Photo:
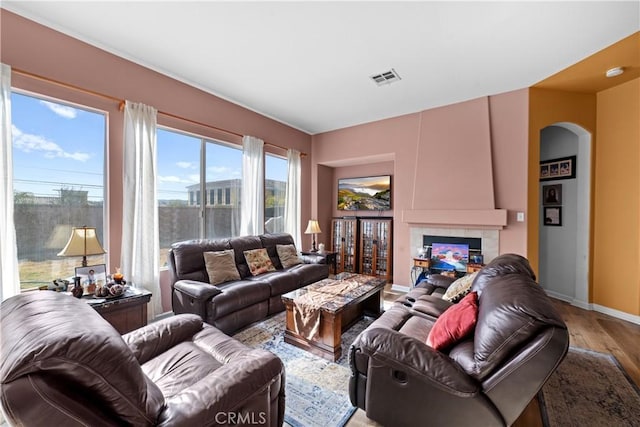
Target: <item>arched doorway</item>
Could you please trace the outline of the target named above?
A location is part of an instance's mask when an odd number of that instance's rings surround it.
[[[591,134],[583,128],[573,123],[559,122],[544,128],[540,135],[540,161],[576,155],[576,179],[542,181],[539,188],[540,194],[539,255],[539,281],[548,294],[582,308],[590,309],[589,298],[589,275],[590,237],[591,161],[592,141]],[[551,187],[546,186],[552,186],[561,192],[560,210],[561,226],[545,225],[543,187],[547,192]]]

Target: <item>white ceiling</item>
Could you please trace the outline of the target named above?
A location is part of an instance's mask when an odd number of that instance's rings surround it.
[[[2,1],[2,7],[111,52],[312,134],[527,87],[640,30],[640,5],[639,1],[617,2],[604,1],[524,2],[183,2],[118,2]],[[379,88],[368,77],[394,67],[403,80]]]

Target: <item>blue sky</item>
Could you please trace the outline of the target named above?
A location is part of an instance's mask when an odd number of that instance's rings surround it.
[[[16,191],[32,193],[37,196],[59,196],[58,190],[62,188],[89,191],[89,200],[100,201],[103,197],[103,176],[105,128],[105,115],[54,103],[13,92],[11,100],[12,104],[12,124],[14,187]]]
[[[57,196],[60,188],[89,191],[89,201],[101,201],[103,197],[103,174],[106,118],[104,114],[47,101],[13,92],[12,97],[12,124],[14,175],[14,187],[16,191],[33,193],[37,196]],[[160,128],[158,132],[158,199],[168,199],[187,200],[186,187],[199,182],[200,138]],[[210,181],[241,178],[242,160],[242,150],[216,144],[207,144],[206,180]],[[286,161],[267,155],[265,164],[267,178],[287,181]]]

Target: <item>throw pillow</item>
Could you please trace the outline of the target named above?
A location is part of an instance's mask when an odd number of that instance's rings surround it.
[[[276,270],[271,261],[267,252],[266,248],[257,249],[244,251],[244,255],[251,273],[254,276],[267,272]]]
[[[474,291],[465,296],[459,303],[450,307],[437,319],[429,333],[426,344],[437,350],[445,350],[471,333],[475,327],[478,315],[478,299],[477,292]]]
[[[303,263],[303,261],[298,254],[297,250],[293,244],[286,245],[276,245],[277,253],[283,268],[288,268]]]
[[[457,302],[466,295],[470,292],[473,281],[478,273],[474,271],[474,273],[466,275],[458,279],[451,284],[443,295],[442,299],[455,303]]]
[[[235,254],[233,249],[210,252],[204,252],[203,254],[205,262],[205,266],[208,274],[210,283],[214,285],[233,280],[240,280],[240,276],[235,263]]]

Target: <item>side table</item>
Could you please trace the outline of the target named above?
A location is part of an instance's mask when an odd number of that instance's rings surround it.
[[[324,263],[330,265],[330,274],[332,266],[332,274],[337,274],[337,252],[324,251],[323,253],[307,251],[303,251],[300,253],[304,256],[315,256],[324,258]]]
[[[111,299],[105,298],[95,298],[92,296],[83,296],[82,299],[86,301],[121,334],[127,333],[146,325],[147,323],[147,305],[152,295],[148,290],[128,289],[123,296]]]

